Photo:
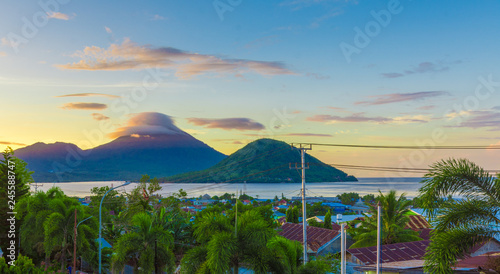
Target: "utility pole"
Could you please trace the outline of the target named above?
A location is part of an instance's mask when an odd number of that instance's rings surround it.
[[[36,183],[31,183],[30,186],[33,186],[35,189],[35,193],[37,193],[38,187],[42,187],[43,185],[44,184],[39,184],[35,182]]]
[[[155,239],[155,259],[154,257],[155,263],[155,274],[159,274],[157,260],[157,239]]]
[[[308,164],[306,168],[305,157],[305,150],[312,150],[312,145],[298,144],[298,147],[295,147],[292,143],[292,148],[298,148],[301,152],[301,165],[299,168],[296,162],[295,165],[295,169],[301,169],[302,171],[301,177],[302,181],[302,192],[301,190],[302,198],[302,209],[303,221],[302,219],[303,227],[303,251],[304,255],[303,260],[303,264],[307,264],[307,224],[306,217],[307,219],[306,210],[306,202],[305,173],[305,169],[309,168]],[[290,168],[292,168],[291,163],[290,164]]]
[[[382,231],[381,224],[381,215],[382,209],[380,203],[381,202],[378,202],[377,207],[377,252],[376,272],[376,274],[378,274],[380,273],[381,250],[381,229]]]
[[[75,214],[74,231],[74,259],[72,273],[76,273],[76,254],[77,246],[76,248],[77,240],[77,210],[75,207]]]
[[[345,233],[344,231],[345,225],[343,222],[341,225],[341,231],[340,229],[341,237],[341,266],[340,264],[341,270],[341,274],[346,274],[344,266],[345,258],[345,250],[346,248],[344,239],[345,237]]]

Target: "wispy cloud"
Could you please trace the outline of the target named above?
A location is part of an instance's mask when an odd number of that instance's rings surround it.
[[[251,130],[261,130],[265,129],[264,125],[253,120],[248,118],[232,118],[216,119],[194,118],[188,118],[188,122],[195,125],[199,126],[203,126],[207,128],[217,128],[227,130],[238,130],[242,131]]]
[[[462,120],[458,125],[454,126],[448,126],[451,127],[457,127],[477,129],[478,128],[488,128],[494,131],[500,130],[500,112],[491,110],[480,110],[478,111],[470,111],[462,113],[458,113],[454,117],[452,114],[448,114],[448,118],[454,119],[460,116]]]
[[[426,106],[422,106],[417,108],[417,109],[422,110],[429,110],[434,109],[437,107],[434,105],[428,105]]]
[[[96,96],[101,97],[116,98],[120,98],[120,96],[107,94],[97,93],[79,93],[75,94],[69,94],[57,96],[55,96],[56,98],[71,97],[92,97]]]
[[[421,100],[427,98],[441,96],[445,95],[449,95],[449,93],[444,91],[421,91],[423,92],[405,93],[395,93],[382,95],[372,96],[368,96],[375,99],[367,101],[359,101],[354,104],[361,105],[378,105],[385,104],[402,102],[409,101]]]
[[[161,67],[176,70],[176,75],[180,78],[188,78],[198,75],[207,73],[240,75],[249,72],[254,72],[263,75],[278,75],[295,74],[282,63],[274,61],[261,61],[238,59],[228,59],[222,58],[212,55],[193,53],[170,47],[156,48],[149,46],[141,46],[127,39],[121,44],[113,44],[107,49],[95,46],[87,47],[82,51],[79,51],[73,55],[82,59],[79,62],[56,66],[62,69],[91,70],[122,70],[135,69],[139,70],[149,68]]]
[[[326,107],[322,107],[324,108],[332,110],[339,112],[346,113],[352,113],[352,112],[346,109],[341,107],[328,106]]]
[[[403,124],[408,123],[427,123],[430,119],[430,117],[422,115],[409,116],[393,117],[395,118],[378,116],[371,117],[369,116],[365,116],[365,113],[356,113],[347,116],[329,115],[317,115],[310,117],[306,118],[307,121],[327,123],[327,124],[340,123],[376,123],[380,124],[393,123]]]
[[[8,55],[7,54],[6,52],[1,52],[0,50],[0,57],[4,57]]]
[[[73,109],[82,110],[102,110],[107,108],[107,106],[106,104],[96,103],[85,103],[79,102],[77,103],[68,103],[61,106],[62,109],[73,110]]]
[[[112,32],[111,28],[110,28],[106,26],[104,27],[105,31],[109,34],[112,34]]]
[[[69,20],[75,17],[76,15],[77,14],[72,14],[70,17],[70,15],[59,12],[47,12],[47,17],[51,19],[68,20]]]
[[[24,146],[27,144],[12,142],[4,141],[0,141],[0,144],[5,145],[11,145],[20,146]]]
[[[109,117],[99,113],[92,113],[91,115],[93,119],[98,121],[107,120],[111,118]]]
[[[459,64],[463,62],[460,60],[449,62],[445,61],[431,62],[424,62],[420,63],[416,66],[411,67],[411,68],[401,72],[396,72],[382,73],[381,76],[387,78],[397,78],[413,74],[418,74],[434,72],[441,72],[449,70],[451,65]]]

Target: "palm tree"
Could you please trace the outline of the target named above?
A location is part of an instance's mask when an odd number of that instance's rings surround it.
[[[74,241],[74,226],[75,210],[78,216],[84,216],[85,212],[83,208],[76,199],[70,198],[56,191],[51,193],[54,198],[48,201],[48,207],[51,212],[46,218],[43,223],[44,233],[44,245],[46,257],[50,258],[52,253],[56,250],[55,258],[60,260],[61,264],[61,270],[65,269],[67,261],[67,256],[72,254],[72,250]],[[78,226],[77,242],[80,252],[87,251],[97,246],[93,240],[97,237],[96,227],[96,220],[90,220]],[[31,233],[37,233],[35,230]],[[84,219],[86,217],[78,219]]]
[[[228,217],[215,212],[204,214],[197,221],[194,228],[194,235],[197,241],[200,245],[188,251],[182,260],[182,273],[228,273],[232,267],[234,269],[234,273],[238,273],[239,265],[243,263],[250,266],[257,273],[265,273],[268,268],[266,254],[266,247],[268,240],[275,236],[275,231],[263,218],[261,214],[255,210],[248,210],[238,216],[237,231],[236,235],[235,228]]]
[[[267,258],[268,258],[269,272],[274,273],[282,273],[297,274],[298,269],[302,262],[302,245],[297,241],[291,241],[281,236],[277,236],[270,239],[267,244],[267,247],[269,251]]]
[[[431,237],[431,242],[425,256],[425,270],[431,273],[453,273],[451,267],[455,264],[457,259],[465,256],[472,247],[493,237],[499,235],[500,220],[498,216],[500,209],[500,177],[496,178],[474,163],[466,159],[448,159],[432,164],[429,171],[423,179],[419,198],[422,206],[427,212],[436,227]],[[463,200],[456,201],[452,199],[446,199],[450,195],[457,195],[464,196]]]
[[[136,265],[136,271],[140,268],[143,273],[158,273],[159,268],[161,272],[166,269],[168,273],[172,273],[175,265],[175,259],[172,251],[173,245],[173,239],[169,231],[163,229],[163,227],[155,221],[153,217],[147,213],[143,212],[133,216],[132,221],[132,231],[121,236],[118,240],[115,247],[115,253],[113,257],[113,267],[117,269],[123,269],[126,262],[130,260],[134,261]]]
[[[397,197],[395,190],[391,190],[386,196],[379,191],[379,196],[377,199],[380,203],[383,209],[382,213],[382,244],[390,244],[402,242],[417,241],[422,239],[418,237],[416,232],[410,229],[404,229],[409,219],[405,214],[409,211],[409,207],[412,201],[406,200],[404,193]],[[364,213],[364,220],[354,222],[354,224],[360,223],[360,226],[349,231],[350,234],[356,242],[349,248],[355,248],[373,246],[377,245],[377,218],[378,214],[376,206],[369,204],[370,209],[369,211],[370,217]]]

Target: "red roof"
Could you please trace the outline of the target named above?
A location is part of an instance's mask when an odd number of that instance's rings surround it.
[[[326,244],[330,241],[334,239],[338,234],[339,236],[339,231],[322,228],[307,226],[307,241],[308,249],[312,250],[313,252],[317,252],[319,248]],[[283,231],[278,234],[290,240],[294,240],[303,243],[303,228],[301,224],[285,223],[282,227]]]
[[[420,230],[430,228],[432,227],[424,217],[420,215],[410,215],[409,218],[409,220],[405,228],[408,228],[414,230]]]
[[[429,234],[434,230],[430,228],[428,228],[420,230],[419,237],[423,239],[424,240],[430,240],[431,235]]]
[[[417,260],[421,260],[425,253],[425,251],[428,246],[430,242],[429,240],[420,241],[383,245],[381,248],[382,263],[386,263],[400,261]],[[351,254],[358,259],[364,264],[376,264],[376,246],[371,247],[357,248],[346,250]]]

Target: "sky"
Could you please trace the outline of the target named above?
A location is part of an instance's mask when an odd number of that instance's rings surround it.
[[[166,115],[176,126],[223,153],[228,154],[259,138],[272,138],[290,143],[309,143],[430,146],[467,145],[500,146],[500,21],[498,17],[500,1],[410,1],[291,0],[127,1],[82,1],[60,0],[22,1],[4,0],[0,12],[0,89],[2,101],[0,128],[0,148],[20,148],[38,142],[52,143],[57,141],[73,143],[84,149],[110,142],[121,134],[128,125],[145,126],[159,113]],[[457,151],[426,149],[400,150],[345,148],[314,146],[308,152],[326,163],[336,164],[423,168],[443,158],[465,157],[490,170],[500,169],[500,150]],[[417,174],[397,174],[357,170],[344,170],[359,177],[419,176]]]

